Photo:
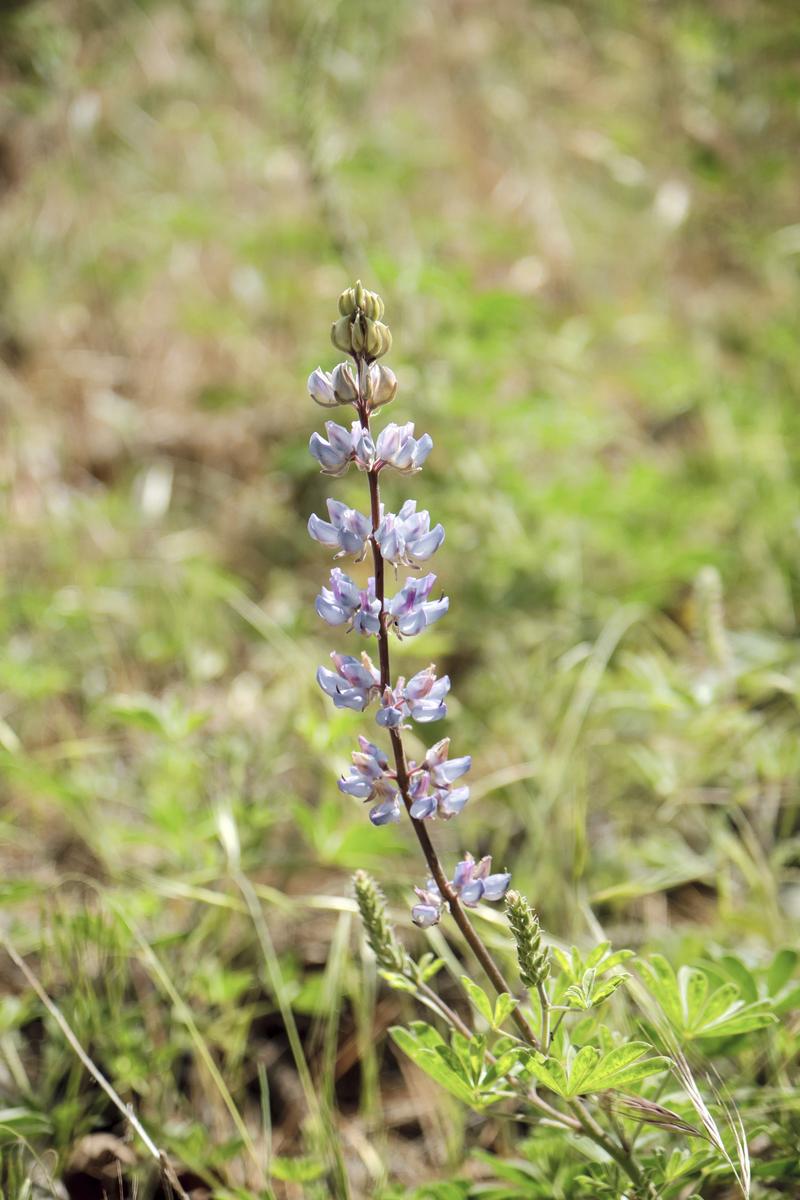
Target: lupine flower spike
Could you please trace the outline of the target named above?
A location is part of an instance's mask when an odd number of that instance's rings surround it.
[[[316,612],[327,625],[377,640],[377,668],[371,657],[332,653],[332,668],[320,667],[316,675],[320,686],[336,707],[363,711],[375,703],[375,721],[390,737],[391,755],[361,735],[350,772],[338,782],[342,792],[370,805],[369,818],[376,827],[399,821],[405,808],[425,851],[429,867],[444,885],[445,879],[422,822],[455,818],[468,802],[469,788],[460,782],[471,766],[470,755],[450,757],[450,738],[441,739],[428,749],[420,763],[406,759],[401,732],[413,722],[421,726],[446,718],[450,679],[430,663],[408,678],[391,679],[389,631],[399,638],[419,635],[448,612],[448,597],[434,594],[435,574],[411,575],[391,598],[385,595],[385,563],[416,571],[434,555],[445,539],[444,528],[408,498],[396,512],[383,510],[378,481],[384,471],[405,478],[420,472],[434,445],[428,433],[416,434],[414,422],[390,423],[375,434],[370,426],[375,413],[396,398],[397,381],[391,370],[377,361],[391,348],[391,333],[383,321],[383,300],[357,283],[339,298],[339,315],[331,330],[332,342],[352,360],[340,363],[329,372],[319,367],[308,377],[309,396],[323,408],[350,406],[356,418],[348,425],[326,420],[324,434],[313,432],[308,449],[324,475],[342,477],[352,465],[368,477],[369,515],[332,497],[326,501],[328,521],[312,514],[307,525],[312,538],[336,552],[334,558],[351,557],[358,563],[371,551],[375,573],[362,585],[336,566],[316,599]],[[491,873],[491,859],[474,860],[468,854],[458,865],[444,895],[433,878],[418,893],[412,919],[421,926],[434,924],[449,904],[457,914],[483,900],[500,900],[508,885],[509,875]]]

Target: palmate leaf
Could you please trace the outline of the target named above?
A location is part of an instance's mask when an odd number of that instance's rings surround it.
[[[393,1040],[404,1053],[431,1078],[461,1102],[472,1108],[480,1110],[501,1099],[501,1093],[482,1092],[473,1085],[469,1077],[469,1068],[454,1049],[447,1045],[435,1029],[424,1021],[411,1022],[409,1028],[391,1027],[389,1032]],[[459,1049],[465,1057],[470,1052],[471,1044],[465,1039],[466,1046],[459,1045]]]
[[[700,969],[684,966],[677,973],[662,955],[653,955],[649,960],[640,964],[642,975],[671,1025],[684,1039],[722,1038],[735,1036],[765,1027],[776,1020],[766,1000],[746,1001],[735,983],[725,982],[714,986],[706,973]]]
[[[597,1092],[626,1087],[668,1067],[671,1060],[662,1056],[643,1057],[653,1048],[646,1042],[632,1042],[604,1053],[592,1046],[585,1046],[577,1053],[567,1073],[563,1064],[538,1053],[530,1054],[526,1064],[539,1083],[566,1099]]]

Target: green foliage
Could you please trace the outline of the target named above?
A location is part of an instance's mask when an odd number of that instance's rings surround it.
[[[684,1040],[733,1037],[761,1029],[777,1020],[768,1000],[745,1000],[734,982],[724,982],[715,987],[705,970],[681,966],[677,973],[662,955],[652,955],[650,960],[639,963],[639,969],[664,1014],[675,1032]]]
[[[598,1006],[610,998],[624,982],[628,975],[624,972],[610,973],[634,956],[632,950],[620,950],[612,953],[608,941],[598,944],[584,959],[577,947],[573,946],[569,955],[557,947],[551,952],[561,971],[561,986],[559,993],[570,1008],[588,1010]]]
[[[606,1053],[593,1046],[585,1045],[563,1063],[533,1052],[526,1061],[529,1070],[540,1083],[565,1099],[613,1089],[627,1088],[653,1074],[669,1067],[670,1061],[667,1057],[648,1055],[653,1046],[643,1042],[630,1042]]]

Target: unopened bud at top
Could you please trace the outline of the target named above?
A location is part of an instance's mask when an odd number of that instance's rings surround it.
[[[384,304],[379,294],[365,290],[359,279],[354,286],[345,290],[339,297],[338,305],[341,316],[346,317],[353,317],[359,309],[369,320],[378,321],[382,318],[384,311]]]
[[[391,346],[391,334],[387,326],[381,321],[384,311],[384,304],[379,294],[365,290],[359,279],[353,287],[347,289],[340,295],[338,303],[340,318],[332,324],[331,337],[334,345],[344,352],[365,357],[373,361],[388,352]]]

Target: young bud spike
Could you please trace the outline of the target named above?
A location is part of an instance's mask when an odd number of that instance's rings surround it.
[[[520,976],[524,985],[530,988],[537,987],[546,980],[550,972],[549,951],[542,943],[540,926],[538,920],[529,903],[521,894],[515,891],[509,891],[506,896],[506,911],[511,929],[516,942]]]

